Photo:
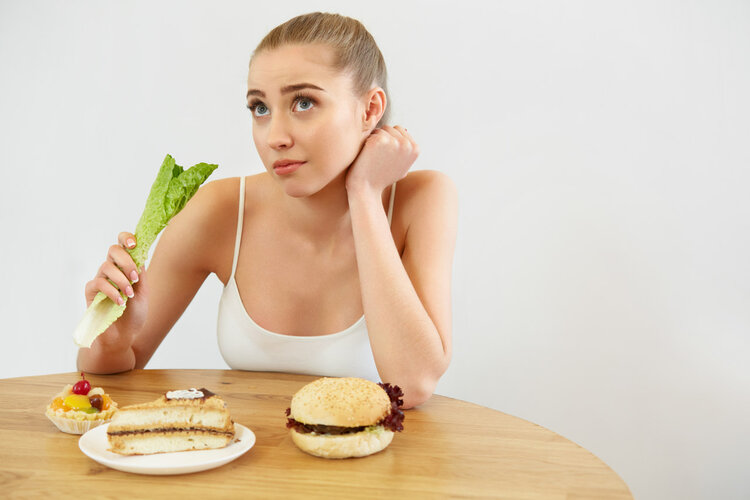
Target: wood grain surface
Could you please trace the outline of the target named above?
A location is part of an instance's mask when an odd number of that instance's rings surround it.
[[[202,386],[220,395],[227,403],[234,421],[251,429],[258,439],[254,447],[237,459],[219,468],[191,474],[167,476],[136,475],[111,469],[94,461],[79,451],[78,436],[61,433],[44,415],[46,406],[65,384],[74,383],[81,377],[75,373],[4,379],[0,380],[0,497],[98,498],[238,498],[397,498],[486,497],[516,499],[629,499],[633,497],[623,480],[597,457],[576,444],[540,426],[503,413],[463,401],[435,395],[424,406],[406,411],[405,428],[383,452],[361,459],[329,460],[309,456],[295,447],[287,433],[285,411],[293,394],[315,376],[218,370],[137,370],[117,375],[87,376],[93,386],[101,386],[120,406],[151,401],[169,390]]]

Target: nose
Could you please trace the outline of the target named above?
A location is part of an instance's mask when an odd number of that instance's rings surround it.
[[[275,150],[282,149],[288,149],[293,145],[293,141],[289,129],[288,125],[282,117],[272,117],[268,129],[267,142],[270,147]]]

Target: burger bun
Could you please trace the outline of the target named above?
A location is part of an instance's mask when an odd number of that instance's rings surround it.
[[[354,457],[364,457],[382,451],[390,444],[395,433],[378,425],[375,429],[346,434],[338,435],[307,433],[300,433],[293,429],[290,430],[291,437],[296,446],[306,453],[319,457],[331,459],[340,459]]]
[[[376,383],[360,378],[320,378],[304,386],[293,396],[290,407],[291,417],[300,422],[307,424],[350,427],[369,426],[375,425],[388,414],[391,409],[391,402],[387,393]]]

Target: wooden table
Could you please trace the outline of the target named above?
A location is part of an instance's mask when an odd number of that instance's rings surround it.
[[[123,374],[87,377],[94,386],[102,386],[121,406],[153,400],[168,390],[203,386],[223,396],[235,421],[250,428],[258,437],[255,446],[236,460],[218,468],[192,474],[168,476],[137,475],[111,469],[88,458],[78,448],[78,436],[61,433],[44,415],[45,407],[64,386],[81,378],[75,373],[4,379],[0,383],[0,497],[141,498],[163,496],[167,498],[224,497],[292,498],[329,497],[355,498],[490,497],[520,499],[551,498],[632,499],[626,484],[610,468],[587,450],[548,430],[518,418],[463,401],[435,395],[421,407],[406,411],[405,428],[383,452],[360,459],[328,460],[307,455],[296,448],[289,437],[284,413],[293,394],[315,376],[218,370],[137,370]]]

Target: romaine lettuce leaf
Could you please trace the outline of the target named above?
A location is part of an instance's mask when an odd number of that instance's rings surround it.
[[[139,269],[146,263],[149,249],[170,219],[180,211],[203,183],[218,166],[214,164],[199,163],[186,170],[179,166],[171,156],[167,155],[162,164],[148,196],[144,210],[136,226],[135,234],[138,246],[128,251]],[[126,307],[117,304],[100,291],[85,312],[73,335],[76,344],[82,347],[90,347],[94,340],[122,315]],[[127,297],[121,293],[122,298],[127,302]]]

